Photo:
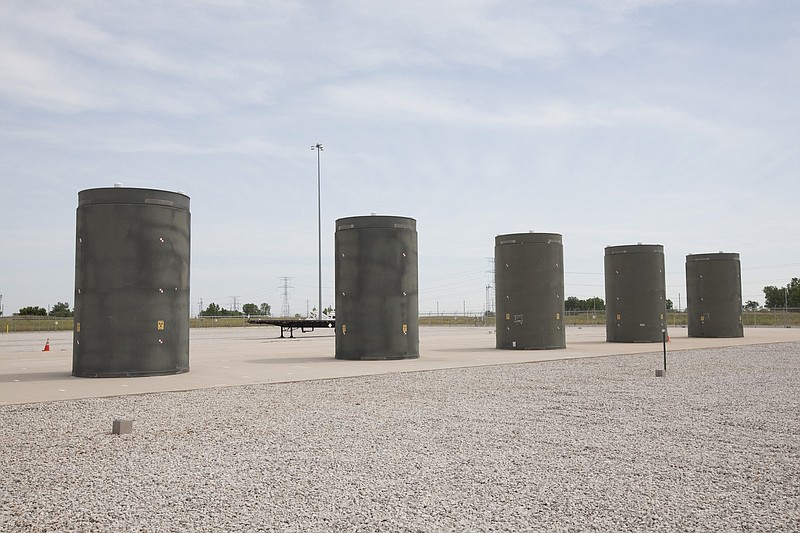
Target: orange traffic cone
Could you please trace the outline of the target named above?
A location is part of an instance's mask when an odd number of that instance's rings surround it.
[[[50,351],[50,347],[49,338],[47,338],[46,343],[42,351],[45,352],[46,352]]]

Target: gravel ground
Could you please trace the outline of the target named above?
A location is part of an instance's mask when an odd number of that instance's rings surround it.
[[[0,407],[0,531],[546,531],[610,530],[800,531],[800,342],[670,353],[668,377],[653,377],[661,362],[661,353],[241,387]],[[132,435],[110,434],[113,418],[135,419]]]

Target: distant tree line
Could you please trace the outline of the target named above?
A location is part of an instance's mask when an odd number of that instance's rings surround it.
[[[565,311],[586,311],[595,310],[600,311],[606,309],[605,303],[603,299],[598,297],[589,298],[584,300],[570,295],[565,301]],[[667,310],[673,310],[673,304],[672,300],[668,299],[665,302]]]
[[[18,313],[14,313],[14,316],[40,316],[63,317],[74,317],[74,311],[70,310],[69,303],[65,302],[59,302],[51,308],[50,313],[45,309],[38,306],[32,306],[21,308]]]
[[[794,278],[784,287],[767,286],[763,288],[765,299],[764,307],[772,309],[787,307],[792,308],[800,308],[800,278]]]
[[[603,299],[598,297],[595,297],[587,299],[580,299],[571,295],[565,301],[565,311],[577,311],[600,310],[605,310],[605,303]]]
[[[205,310],[199,313],[200,316],[270,316],[271,312],[271,306],[267,303],[262,303],[260,306],[253,303],[244,304],[241,311],[224,309],[217,304],[212,302]],[[74,310],[70,309],[69,303],[65,302],[59,302],[53,306],[49,312],[44,308],[37,306],[30,306],[21,308],[18,313],[12,314],[15,316],[39,316],[62,317],[74,317]]]
[[[749,300],[743,305],[743,309],[747,311],[757,311],[760,306],[758,302],[750,300]]]
[[[216,317],[241,316],[271,316],[271,306],[267,303],[262,303],[260,306],[253,303],[247,303],[242,306],[242,311],[225,309],[213,302],[208,305],[208,307],[199,313],[199,316]]]

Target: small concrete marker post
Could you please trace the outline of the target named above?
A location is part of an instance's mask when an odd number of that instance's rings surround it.
[[[662,329],[663,358],[663,369],[655,369],[655,377],[664,377],[666,373],[667,363],[666,340],[666,330]]]
[[[132,420],[115,419],[113,422],[112,434],[118,435],[123,434],[132,434]]]

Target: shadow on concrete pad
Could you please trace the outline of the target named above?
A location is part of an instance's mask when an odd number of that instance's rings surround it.
[[[9,383],[17,381],[22,382],[51,381],[60,380],[73,377],[70,372],[28,372],[30,373],[6,374],[0,374],[0,383]]]
[[[473,348],[465,347],[457,347],[453,348],[432,348],[425,351],[427,352],[419,354],[423,357],[428,354],[433,354],[438,352],[443,353],[488,353],[495,352],[499,354],[503,354],[508,352],[512,352],[515,350],[499,350],[493,347],[477,347]],[[526,350],[518,350],[522,352]]]
[[[253,340],[269,343],[278,342],[297,342],[307,340],[307,341],[327,338],[331,339],[335,339],[335,335],[315,335],[307,333],[303,334],[297,333],[294,337],[290,337],[287,332],[283,338],[279,336],[271,337],[264,337],[254,338]]]
[[[332,356],[326,355],[319,355],[321,356],[305,357],[275,357],[260,359],[253,359],[245,361],[246,363],[257,364],[291,364],[314,363],[341,361],[340,359],[336,359]]]

